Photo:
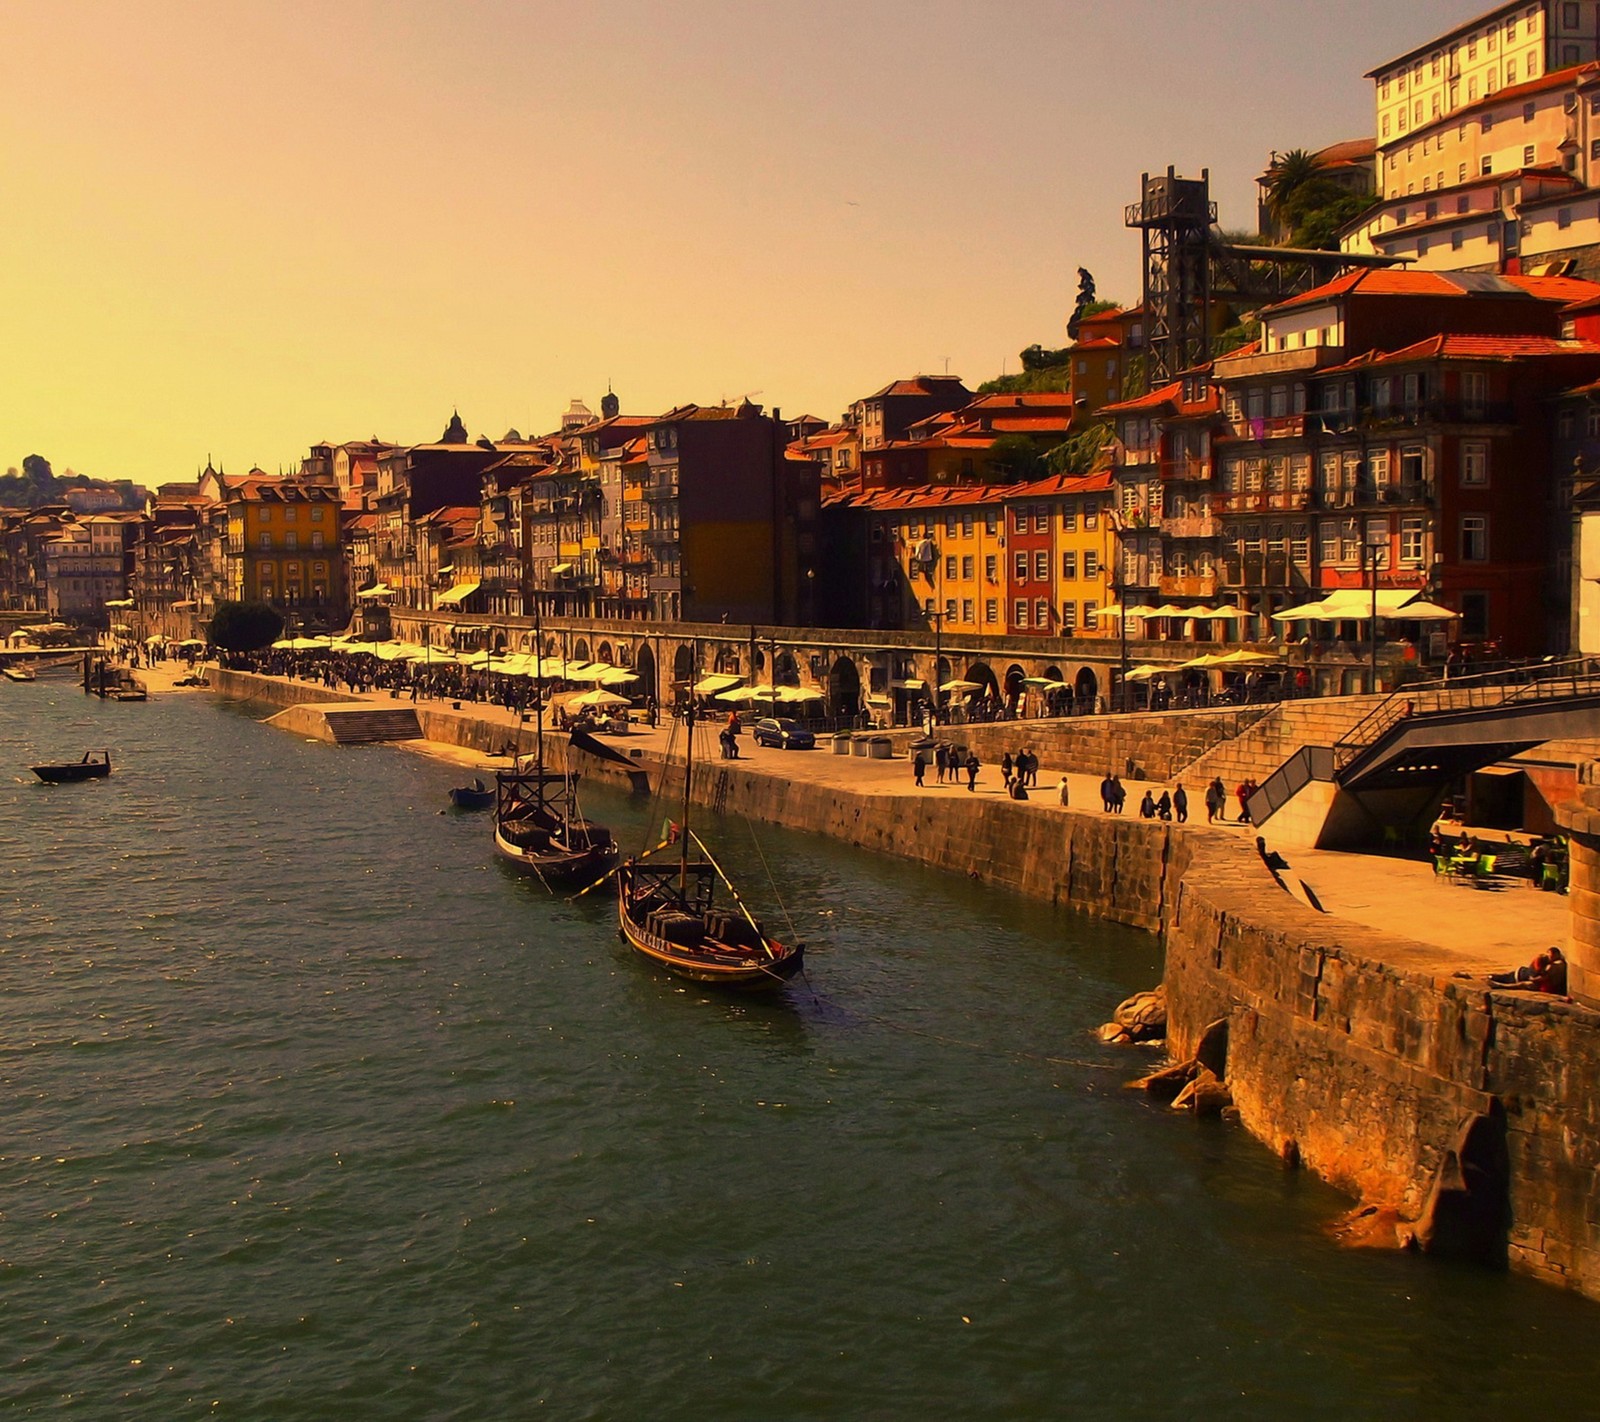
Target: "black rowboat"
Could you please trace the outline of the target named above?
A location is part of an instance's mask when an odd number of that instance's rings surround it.
[[[107,777],[111,770],[109,751],[105,749],[96,759],[93,752],[86,752],[81,761],[38,765],[32,767],[33,772],[40,780],[50,784],[69,783]]]

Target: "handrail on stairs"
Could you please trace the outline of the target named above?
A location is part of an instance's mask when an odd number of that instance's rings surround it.
[[[1269,818],[1303,788],[1314,781],[1332,781],[1334,777],[1334,755],[1332,747],[1305,745],[1285,761],[1258,787],[1248,800],[1251,823],[1259,825]]]
[[[1340,773],[1398,723],[1414,716],[1494,707],[1600,694],[1600,658],[1581,657],[1528,664],[1498,672],[1407,685],[1393,692],[1333,745],[1335,770]]]

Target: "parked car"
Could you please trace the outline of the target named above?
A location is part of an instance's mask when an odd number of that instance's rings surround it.
[[[813,733],[791,719],[764,718],[756,722],[753,728],[753,737],[757,745],[791,749],[814,749],[815,739]]]

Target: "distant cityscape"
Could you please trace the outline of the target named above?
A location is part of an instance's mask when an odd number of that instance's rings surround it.
[[[1,487],[0,608],[184,639],[202,632],[220,602],[262,600],[281,608],[295,632],[383,628],[394,609],[458,614],[469,627],[552,618],[876,629],[978,638],[1277,644],[1305,629],[1352,644],[1376,634],[1429,660],[1457,651],[1503,659],[1595,651],[1600,635],[1600,317],[1600,0],[1504,4],[1373,68],[1374,136],[1271,156],[1261,177],[1257,237],[1221,232],[1205,175],[1148,174],[1123,220],[1141,243],[1144,277],[1136,302],[1101,301],[1085,272],[1062,348],[1025,350],[1021,372],[972,389],[957,376],[913,374],[882,380],[835,418],[768,410],[748,400],[625,414],[620,394],[573,402],[546,434],[473,432],[453,413],[434,442],[317,441],[284,473],[211,467],[143,494],[125,481],[39,481],[37,464]]]

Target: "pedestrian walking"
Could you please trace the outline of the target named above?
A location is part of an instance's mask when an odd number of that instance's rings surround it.
[[[1111,802],[1112,812],[1119,815],[1124,812],[1126,797],[1126,790],[1119,777],[1112,775],[1111,780],[1111,787],[1112,791]]]
[[[1163,821],[1170,822],[1172,815],[1172,799],[1170,793],[1164,790],[1156,804],[1156,817]]]
[[[969,792],[975,791],[975,783],[980,767],[980,762],[975,751],[969,751],[965,761]]]
[[[1001,769],[1004,787],[1008,793],[1009,792],[1014,772],[1012,754],[1008,751],[1003,754]]]
[[[1067,775],[1063,773],[1060,778],[1058,788],[1059,804],[1063,807],[1069,807],[1069,783]]]
[[[944,783],[947,769],[949,769],[949,752],[946,743],[940,742],[935,746],[934,755],[934,760],[937,783]]]
[[[1248,802],[1251,791],[1251,783],[1245,779],[1236,788],[1236,796],[1239,809],[1236,823],[1243,824],[1251,823]]]
[[[924,752],[919,749],[914,756],[912,764],[915,786],[921,789],[924,785],[924,779],[927,761]]]
[[[1100,790],[1102,802],[1102,812],[1107,813],[1112,813],[1114,794],[1112,779],[1109,774],[1100,782]]]
[[[1208,823],[1214,823],[1221,816],[1225,804],[1226,794],[1220,777],[1216,777],[1207,786],[1204,799]]]
[[[1180,782],[1175,787],[1172,798],[1172,804],[1177,824],[1187,823],[1188,805],[1188,796],[1183,786]]]

